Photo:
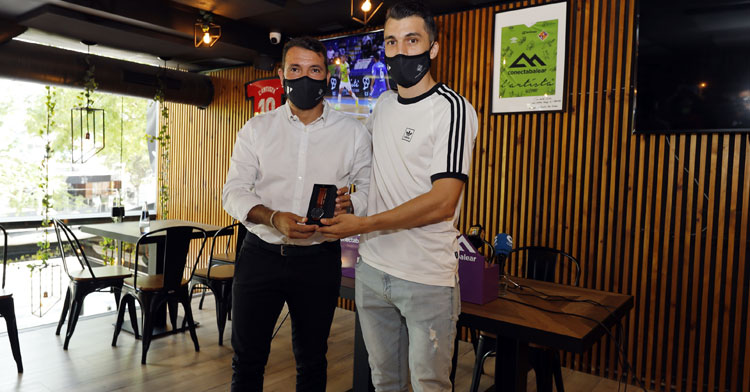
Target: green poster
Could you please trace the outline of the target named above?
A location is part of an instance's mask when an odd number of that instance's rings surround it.
[[[538,22],[532,26],[518,25],[502,27],[500,80],[499,97],[504,98],[555,95],[557,54],[558,19]]]

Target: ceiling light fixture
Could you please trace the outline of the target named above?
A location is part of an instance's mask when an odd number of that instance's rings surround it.
[[[352,19],[366,26],[383,4],[382,0],[373,10],[373,6],[370,0],[365,0],[359,8],[364,14],[364,17],[360,19],[355,15],[355,11],[354,0],[350,0],[351,2],[351,6],[350,15]]]
[[[198,19],[194,26],[194,47],[211,47],[218,41],[221,36],[221,26],[217,24],[213,23],[213,14],[205,11],[201,11],[201,18]]]

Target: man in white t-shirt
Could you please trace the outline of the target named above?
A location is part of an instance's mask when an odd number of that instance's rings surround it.
[[[477,114],[468,101],[446,86],[435,81],[429,73],[430,60],[436,57],[439,51],[432,14],[421,2],[402,2],[388,10],[384,32],[386,62],[390,77],[398,83],[398,93],[387,91],[382,94],[368,123],[373,139],[373,156],[367,217],[345,214],[321,222],[325,225],[317,230],[335,239],[361,233],[360,248],[361,262],[357,264],[355,299],[372,370],[373,383],[378,391],[408,391],[408,373],[414,391],[450,391],[452,387],[449,377],[460,304],[457,278],[458,252],[456,221],[458,217],[464,186],[467,180],[477,129]]]

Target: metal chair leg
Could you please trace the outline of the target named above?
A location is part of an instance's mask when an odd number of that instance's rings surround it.
[[[472,381],[470,389],[470,392],[477,392],[479,387],[481,377],[483,370],[484,363],[489,354],[487,338],[480,334],[477,343],[475,362],[474,368],[472,374]]]
[[[185,319],[187,320],[189,331],[195,347],[195,351],[199,353],[199,345],[196,330],[195,324],[193,318],[190,302],[190,298],[187,297],[182,300],[185,314]]]
[[[564,388],[562,375],[561,368],[560,357],[559,352],[555,351],[552,356],[552,369],[554,377],[554,380],[557,392],[564,392]]]
[[[206,292],[207,291],[207,287],[204,285],[202,288],[201,298],[199,304],[198,309],[201,310],[202,310]]]
[[[122,325],[124,321],[124,313],[127,306],[128,297],[127,295],[122,298],[118,307],[118,315],[116,321],[111,345],[115,348],[119,334],[121,331]]]
[[[62,312],[57,327],[55,334],[60,336],[60,332],[65,320],[70,307],[70,302],[71,290],[69,286],[66,292],[66,296],[64,301],[63,306]]]
[[[5,319],[13,357],[17,365],[17,369],[18,373],[23,373],[23,367],[18,336],[18,332],[15,315],[13,299],[11,297],[4,307],[2,315]]]

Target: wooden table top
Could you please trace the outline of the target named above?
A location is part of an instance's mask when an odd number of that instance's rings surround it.
[[[606,333],[600,324],[590,320],[568,315],[554,314],[525,305],[532,305],[545,310],[578,314],[593,319],[610,328],[618,322],[633,306],[633,296],[515,277],[511,278],[522,286],[532,287],[548,295],[562,296],[582,300],[592,300],[606,306],[607,308],[588,303],[561,301],[552,302],[536,297],[540,294],[527,288],[509,290],[506,295],[483,305],[462,302],[460,320],[466,325],[501,335],[560,349],[567,351],[581,353],[589,349],[593,343]]]

